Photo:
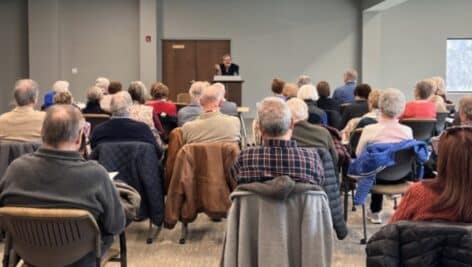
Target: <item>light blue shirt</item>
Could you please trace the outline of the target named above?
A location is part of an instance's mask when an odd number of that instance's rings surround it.
[[[333,96],[334,101],[339,105],[346,103],[350,103],[354,101],[354,90],[356,86],[356,82],[347,82],[346,84],[335,89]]]

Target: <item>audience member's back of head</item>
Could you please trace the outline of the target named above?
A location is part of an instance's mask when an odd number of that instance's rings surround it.
[[[433,81],[425,79],[427,80],[422,80],[416,83],[415,90],[415,95],[418,99],[423,100],[425,100],[429,98],[433,93],[433,87],[434,87],[432,82]]]
[[[110,110],[113,116],[128,116],[129,114],[130,108],[132,104],[132,100],[130,94],[124,90],[113,95],[111,99],[110,106]]]
[[[300,88],[304,85],[312,84],[311,83],[311,78],[307,75],[300,75],[298,78],[297,82],[297,86]]]
[[[111,94],[115,94],[121,91],[122,91],[122,86],[121,82],[117,81],[111,81],[108,87],[108,93]]]
[[[69,82],[64,80],[58,80],[60,81],[56,81],[53,85],[53,91],[57,93],[59,93],[69,91]]]
[[[215,105],[219,105],[219,104],[223,99],[224,95],[224,91],[221,91],[224,90],[224,85],[223,88],[221,86],[221,84],[216,83],[211,85],[204,89],[200,98],[200,102],[203,107],[206,107]]]
[[[463,124],[472,125],[472,96],[463,96],[459,101],[459,115],[461,120],[461,124]]]
[[[297,97],[304,100],[311,100],[315,101],[319,99],[319,96],[317,91],[315,87],[311,84],[307,84],[305,85],[304,85],[299,89],[297,93]]]
[[[39,94],[38,90],[38,85],[34,80],[28,79],[20,79],[22,80],[18,80],[15,84],[14,92],[14,96],[17,106],[24,106],[34,104],[37,102],[38,94]]]
[[[72,104],[73,102],[72,94],[68,91],[63,91],[65,92],[60,92],[55,94],[54,99],[54,104]]]
[[[134,81],[132,82],[131,82],[128,88],[128,92],[130,95],[133,101],[135,101],[141,104],[143,104],[145,103],[145,99],[147,94],[147,90],[144,84],[140,81]]]
[[[345,82],[353,82],[357,81],[358,74],[356,70],[352,69],[347,69],[344,74],[344,78]]]
[[[42,129],[42,140],[44,144],[56,148],[65,143],[70,144],[74,144],[78,138],[80,133],[80,130],[84,123],[84,120],[79,110],[71,105],[53,105],[47,110]]]
[[[300,121],[307,120],[309,115],[308,111],[308,107],[307,105],[302,99],[298,98],[292,98],[286,102],[291,112],[292,116],[296,122]]]
[[[297,97],[298,89],[297,85],[293,83],[285,83],[284,88],[283,86],[283,91],[282,93],[286,98]]]
[[[108,94],[108,89],[110,82],[108,78],[102,77],[98,77],[95,82],[95,86],[96,86],[103,90],[101,91],[105,94]]]
[[[165,99],[167,99],[169,94],[169,88],[164,84],[160,82],[156,82],[151,85],[150,93],[152,98],[156,100]]]
[[[368,99],[368,97],[371,91],[371,88],[369,84],[363,83],[362,84],[358,84],[354,90],[354,95],[363,99]]]
[[[404,112],[405,106],[405,97],[403,93],[399,90],[394,88],[390,88],[383,91],[380,96],[379,103],[379,107],[382,114],[390,118],[397,118]]]
[[[103,95],[103,91],[100,87],[96,86],[91,86],[87,91],[87,100],[90,102],[100,101],[102,99]]]
[[[330,92],[330,86],[328,82],[324,81],[319,81],[316,87],[318,92],[318,93],[320,97],[329,97],[331,93]]]
[[[257,111],[257,122],[263,136],[272,137],[280,137],[285,135],[291,128],[292,121],[291,114],[290,110],[287,104],[281,99],[277,97],[267,97],[262,100],[259,105]]]
[[[283,89],[285,85],[285,81],[282,80],[277,78],[274,78],[272,81],[271,88],[272,92],[277,95],[281,95],[283,93]]]
[[[200,99],[201,96],[204,89],[210,86],[210,84],[206,81],[195,81],[191,86],[188,92],[192,100],[192,101],[196,101]]]
[[[378,109],[379,107],[379,101],[381,93],[382,92],[378,89],[375,89],[371,91],[368,97],[368,100],[369,110]]]

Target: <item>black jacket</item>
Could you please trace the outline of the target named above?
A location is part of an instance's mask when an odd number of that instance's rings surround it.
[[[320,96],[320,97],[317,102],[318,107],[326,111],[327,110],[334,110],[339,112],[340,111],[339,106],[334,99],[326,97]]]
[[[141,197],[141,204],[138,216],[140,218],[150,218],[153,223],[158,226],[162,224],[164,217],[163,169],[154,146],[141,142],[118,142],[114,143],[104,143],[97,146],[92,153],[91,158],[96,160],[110,172],[120,172],[114,179],[122,181],[131,186],[138,191]]]
[[[303,101],[307,104],[308,108],[308,113],[309,117],[308,118],[308,122],[314,124],[323,124],[324,121],[323,120],[324,118],[327,122],[327,116],[325,112],[316,105],[318,104],[314,101],[309,99],[307,99]]]
[[[239,66],[237,64],[231,63],[231,64],[227,71],[226,68],[224,65],[225,64],[220,64],[221,74],[222,75],[239,75]]]
[[[82,111],[83,114],[110,114],[105,111],[101,109],[99,101],[90,101],[86,103],[86,106]]]
[[[356,101],[349,105],[345,108],[342,114],[342,127],[344,128],[350,119],[360,117],[369,112],[367,100],[356,100]]]
[[[366,263],[366,267],[440,267],[444,266],[451,267],[461,267],[472,266],[472,225],[468,224],[458,224],[434,222],[408,221],[400,221],[383,227],[369,239],[366,249],[367,256]]]
[[[317,148],[317,151],[321,159],[322,160],[325,178],[322,186],[324,190],[328,197],[330,210],[334,228],[338,239],[341,240],[345,238],[348,234],[348,230],[346,224],[344,220],[344,211],[343,206],[341,202],[340,195],[340,189],[335,169],[332,158],[329,152],[325,149]]]

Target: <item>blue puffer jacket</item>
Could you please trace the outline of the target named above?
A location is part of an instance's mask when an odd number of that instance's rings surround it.
[[[418,178],[423,178],[423,164],[428,158],[427,144],[425,142],[413,140],[406,140],[396,143],[385,143],[368,145],[361,155],[356,159],[352,161],[349,167],[348,175],[353,176],[359,176],[361,177],[358,182],[358,187],[354,199],[354,205],[359,205],[363,204],[371,188],[375,181],[375,175],[384,169],[395,164],[395,153],[402,150],[411,148],[415,150],[418,167],[417,174]]]

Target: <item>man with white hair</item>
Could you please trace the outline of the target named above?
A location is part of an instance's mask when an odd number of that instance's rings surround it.
[[[223,96],[223,99],[221,105],[220,104],[220,109],[221,113],[228,115],[237,116],[238,114],[237,109],[237,105],[235,102],[229,101],[226,98],[226,92],[225,85],[221,83],[215,83],[216,86],[220,86],[219,87]]]
[[[158,151],[160,159],[162,152],[153,135],[149,127],[145,123],[129,118],[130,109],[133,102],[129,93],[124,90],[112,95],[110,106],[112,114],[111,119],[97,126],[93,131],[91,135],[90,142],[92,149],[101,143],[127,141],[136,141],[149,143],[155,145]]]
[[[59,93],[68,92],[69,90],[69,82],[64,80],[59,80],[54,83],[52,88],[53,90],[46,93],[44,97],[44,102],[42,108],[43,110],[48,108],[49,107],[54,104],[54,96]]]
[[[12,111],[5,113],[0,116],[0,141],[40,142],[41,136],[41,129],[45,114],[44,112],[34,110],[34,107],[37,102],[38,96],[38,84],[34,81],[30,79],[23,79],[16,82],[14,90],[14,97],[16,102],[16,106]]]
[[[178,125],[181,126],[187,122],[192,121],[202,114],[203,110],[200,104],[200,98],[204,89],[211,85],[205,81],[196,81],[192,83],[192,84],[188,92],[191,98],[191,103],[188,105],[180,109],[177,114],[178,120]]]
[[[239,119],[233,116],[230,116],[220,113],[220,106],[223,100],[223,95],[220,86],[214,84],[204,89],[200,101],[203,110],[203,114],[199,116],[196,120],[185,123],[182,127],[182,134],[185,143],[216,142],[240,142],[240,123]]]
[[[264,182],[279,176],[286,175],[298,182],[321,185],[324,175],[323,167],[319,156],[315,150],[302,148],[298,147],[296,141],[291,140],[294,124],[291,112],[288,106],[284,101],[277,97],[266,97],[260,104],[257,111],[257,123],[261,133],[263,143],[261,146],[251,147],[241,151],[240,155],[233,168],[236,178],[238,184],[257,182]]]
[[[357,71],[353,69],[350,69],[345,71],[344,76],[344,85],[337,88],[335,90],[333,94],[333,98],[337,103],[339,105],[347,103],[350,103],[354,101],[354,90],[356,86],[357,80]]]

